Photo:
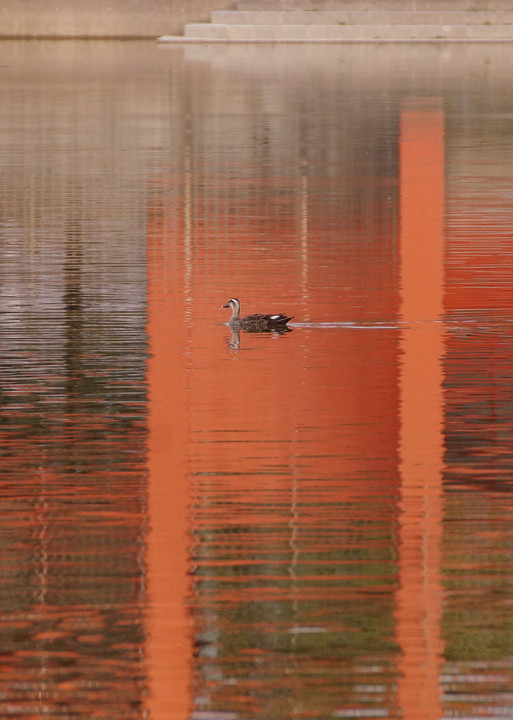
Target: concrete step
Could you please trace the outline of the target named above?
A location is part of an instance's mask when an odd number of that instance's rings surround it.
[[[213,24],[262,25],[374,25],[391,24],[398,25],[422,24],[429,25],[506,25],[513,24],[513,11],[417,11],[347,11],[337,10],[312,12],[312,11],[214,11],[210,14]]]
[[[513,25],[433,24],[372,24],[344,25],[340,24],[320,25],[316,24],[306,25],[275,24],[271,25],[204,23],[189,23],[185,29],[185,39],[203,41],[222,41],[226,42],[257,41],[289,42],[363,40],[448,40],[485,40],[489,41],[508,40],[513,41]]]

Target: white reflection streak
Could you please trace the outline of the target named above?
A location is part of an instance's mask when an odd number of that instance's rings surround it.
[[[309,319],[308,308],[309,308],[308,279],[308,187],[307,160],[303,160],[301,170],[301,187],[300,210],[301,244],[301,295],[303,306],[303,317],[308,320]]]
[[[35,174],[31,172],[29,180],[29,233],[30,255],[31,262],[33,262],[36,239],[35,226]]]
[[[191,303],[191,296],[192,254],[191,250],[192,232],[192,183],[191,160],[191,147],[188,143],[185,148],[184,195],[184,279],[185,311],[186,317],[190,318],[192,312]]]

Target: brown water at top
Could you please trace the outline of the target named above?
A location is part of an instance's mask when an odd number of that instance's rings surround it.
[[[158,47],[155,43],[11,42],[0,47],[3,105],[0,141],[0,488],[3,511],[0,521],[0,716],[186,720],[394,717],[410,720],[508,716],[513,709],[511,476],[512,458],[513,103],[509,87],[513,48],[507,45]],[[287,334],[232,333],[222,304],[235,295],[246,312],[282,312],[294,316]]]

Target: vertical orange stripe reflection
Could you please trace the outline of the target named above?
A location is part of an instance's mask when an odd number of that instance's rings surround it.
[[[438,100],[425,99],[405,106],[401,114],[400,158],[402,316],[407,325],[402,337],[401,406],[400,454],[401,458],[401,493],[399,527],[399,589],[397,599],[397,636],[402,654],[400,666],[399,703],[405,720],[437,720],[443,716],[439,683],[441,657],[443,649],[440,628],[441,612],[440,549],[442,512],[443,428],[443,329],[440,321],[443,310],[443,223],[444,201],[444,116]]]
[[[176,297],[182,290],[169,278],[164,243],[157,228],[150,229],[148,240],[148,330],[150,358],[148,363],[149,407],[148,467],[149,473],[148,515],[150,529],[147,540],[148,634],[147,648],[150,690],[148,707],[150,720],[185,720],[189,717],[192,649],[186,605],[188,589],[187,518],[188,508],[186,480],[185,445],[186,437],[185,364],[182,356],[185,339],[183,316],[183,298]]]

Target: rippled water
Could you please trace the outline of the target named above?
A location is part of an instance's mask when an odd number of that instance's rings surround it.
[[[512,46],[504,45],[158,47],[154,42],[6,42],[0,48],[3,93],[0,192],[0,539],[0,715],[4,717],[115,718],[205,720],[374,717],[414,719],[508,717],[513,714],[513,548],[511,491],[513,416],[513,151]],[[237,295],[245,312],[284,312],[294,316],[288,334],[231,333],[222,305]]]

